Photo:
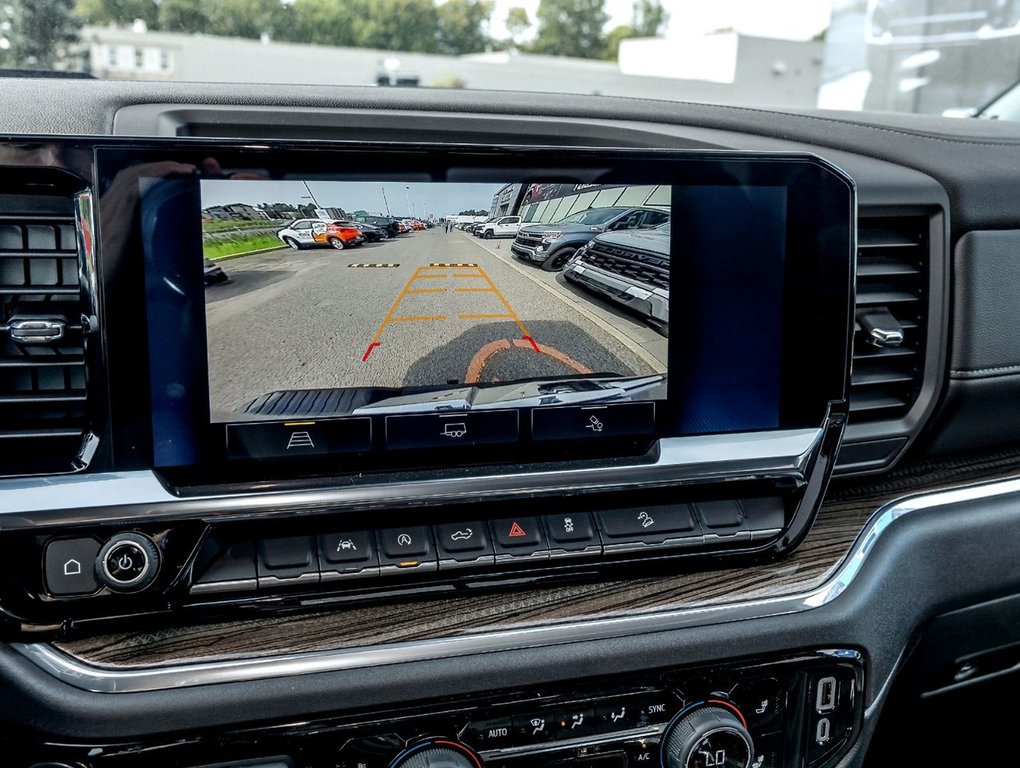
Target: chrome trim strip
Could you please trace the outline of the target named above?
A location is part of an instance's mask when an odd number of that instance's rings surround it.
[[[94,524],[125,519],[140,520],[241,517],[270,514],[272,509],[326,507],[333,509],[412,500],[456,498],[472,495],[573,491],[579,488],[626,488],[653,482],[676,483],[747,479],[787,478],[804,479],[825,434],[825,429],[805,429],[770,432],[667,438],[660,439],[657,459],[620,465],[520,473],[399,480],[314,489],[286,490],[181,498],[168,491],[153,472],[149,470],[0,480],[0,529],[28,528],[41,524]]]
[[[79,273],[79,286],[81,294],[83,330],[87,340],[89,335],[99,330],[99,303],[98,270],[96,253],[94,205],[91,190],[85,189],[74,194],[74,210]]]
[[[92,692],[115,693],[154,691],[221,683],[233,683],[491,652],[522,649],[542,645],[563,644],[797,613],[817,608],[836,600],[853,582],[884,532],[894,521],[912,512],[1020,492],[1020,477],[904,498],[882,507],[871,519],[836,572],[822,586],[790,596],[624,617],[567,623],[369,647],[276,656],[153,667],[123,668],[87,663],[45,644],[10,644],[15,649],[47,673],[72,686]]]

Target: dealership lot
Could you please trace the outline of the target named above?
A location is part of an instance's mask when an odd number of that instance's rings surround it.
[[[235,411],[262,394],[284,389],[425,385],[445,382],[453,384],[586,374],[644,375],[665,370],[665,340],[653,330],[557,278],[512,258],[507,240],[479,241],[458,230],[449,233],[437,228],[343,251],[320,248],[297,251],[279,249],[223,262],[232,282],[207,288],[211,396],[214,411]]]

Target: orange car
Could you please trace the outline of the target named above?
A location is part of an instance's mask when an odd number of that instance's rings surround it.
[[[335,221],[333,222],[325,222],[325,227],[319,231],[317,227],[313,232],[312,237],[313,241],[319,244],[328,245],[338,250],[348,247],[360,245],[365,242],[365,238],[359,229],[347,222]]]

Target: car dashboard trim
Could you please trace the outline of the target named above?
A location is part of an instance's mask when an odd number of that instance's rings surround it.
[[[897,519],[914,512],[1020,492],[1020,477],[907,497],[887,504],[875,513],[840,566],[824,583],[813,589],[788,596],[614,618],[583,621],[385,645],[254,658],[132,668],[93,664],[81,660],[44,643],[11,643],[11,647],[53,677],[76,688],[98,693],[128,693],[166,690],[221,683],[235,683],[478,654],[612,638],[630,635],[793,614],[813,610],[835,601],[853,583],[884,533]]]
[[[824,440],[826,428],[696,436],[659,439],[657,457],[648,461],[632,461],[609,467],[585,467],[524,473],[486,474],[417,480],[405,480],[313,489],[179,496],[167,489],[154,472],[146,470],[39,478],[0,480],[0,524],[6,531],[46,525],[97,524],[126,520],[180,520],[190,518],[240,518],[282,506],[300,509],[324,505],[334,509],[383,502],[441,500],[481,494],[506,495],[633,487],[656,481],[677,484],[723,480],[785,478],[803,481]]]

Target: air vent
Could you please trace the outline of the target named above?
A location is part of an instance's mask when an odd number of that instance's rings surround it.
[[[928,282],[929,220],[922,216],[908,217],[863,217],[859,220],[856,315],[850,412],[850,425],[897,419],[905,416],[917,398],[922,383],[928,301],[927,290]]]
[[[21,194],[0,193],[0,475],[32,474],[66,472],[76,469],[88,425],[87,375],[82,297],[79,282],[79,263],[72,193],[56,194],[52,185],[41,184],[26,188]]]

